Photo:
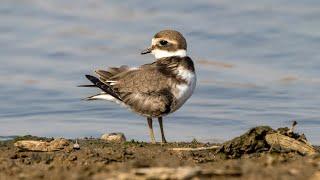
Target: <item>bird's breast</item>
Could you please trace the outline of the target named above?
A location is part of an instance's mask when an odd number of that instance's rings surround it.
[[[195,88],[196,84],[196,76],[195,72],[184,68],[178,68],[177,73],[180,78],[184,80],[184,82],[175,84],[174,88],[173,89],[173,94],[175,97],[177,102],[175,106],[172,108],[171,112],[175,111],[181,107],[189,98],[192,94]]]

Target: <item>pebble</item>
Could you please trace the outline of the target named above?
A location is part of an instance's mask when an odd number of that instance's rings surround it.
[[[292,168],[288,170],[289,174],[290,174],[294,176],[295,176],[299,174],[299,170],[295,169],[296,168]]]
[[[80,146],[77,141],[77,139],[74,145],[73,144],[73,149],[78,150],[80,150]]]
[[[122,133],[105,133],[107,134],[103,134],[101,137],[101,139],[106,141],[108,142],[121,143],[126,141],[126,138],[124,134]]]

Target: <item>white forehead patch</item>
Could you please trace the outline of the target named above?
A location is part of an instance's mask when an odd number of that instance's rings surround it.
[[[154,38],[152,38],[152,40],[151,45],[155,45],[157,42],[158,41]]]
[[[169,51],[157,49],[153,49],[155,50],[152,50],[152,54],[154,55],[156,59],[158,59],[166,57],[170,57],[174,56],[185,57],[187,55],[186,50],[182,49],[175,51]]]

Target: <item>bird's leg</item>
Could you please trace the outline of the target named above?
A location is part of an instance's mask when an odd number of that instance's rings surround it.
[[[165,138],[163,127],[163,123],[162,119],[163,121],[162,117],[158,117],[158,120],[160,128],[162,140],[162,143],[167,143],[166,139]]]
[[[152,122],[152,118],[148,117],[147,119],[148,123],[149,131],[151,142],[153,144],[155,144],[156,143],[154,135]]]

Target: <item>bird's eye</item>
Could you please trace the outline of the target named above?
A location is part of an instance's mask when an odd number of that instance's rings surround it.
[[[160,45],[164,46],[168,44],[168,41],[162,40],[158,43],[160,43]]]

